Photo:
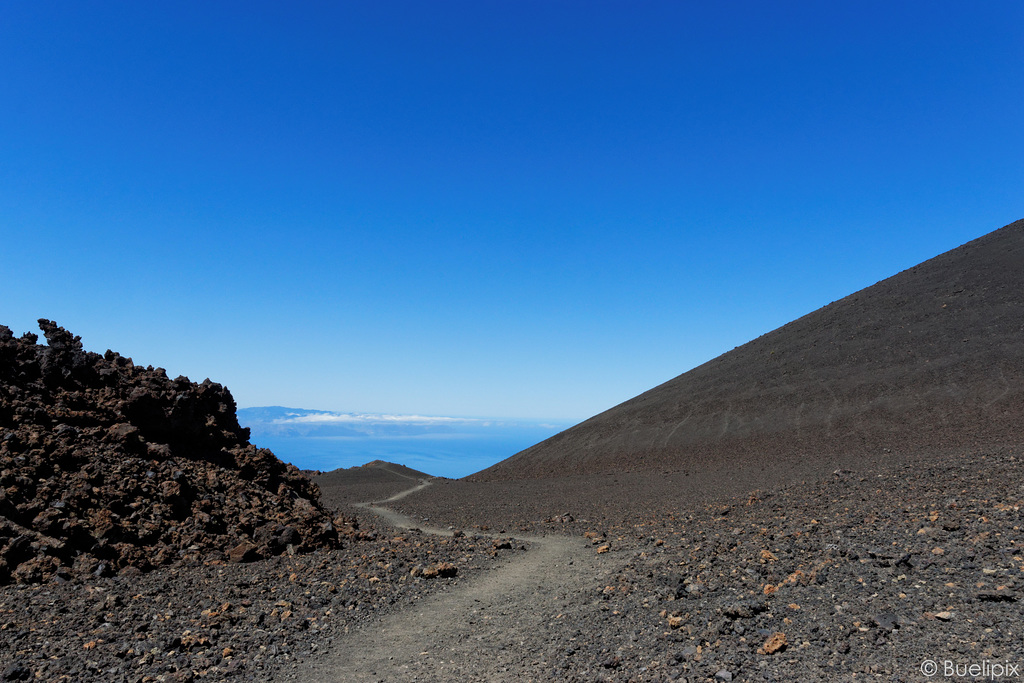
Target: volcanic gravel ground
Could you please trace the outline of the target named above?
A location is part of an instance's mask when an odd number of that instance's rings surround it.
[[[467,577],[522,551],[487,538],[442,538],[415,532],[398,532],[376,523],[374,515],[354,512],[362,521],[359,533],[342,549],[242,564],[214,564],[163,568],[137,577],[87,578],[33,585],[0,586],[0,680],[95,681],[296,680],[295,664],[313,659],[331,648],[352,627],[414,604],[433,593],[451,591]]]
[[[1024,531],[1024,465],[1020,449],[1007,448],[956,459],[906,462],[854,472],[840,470],[828,478],[689,506],[681,503],[645,517],[624,513],[619,522],[594,525],[571,515],[545,520],[498,519],[498,525],[571,530],[575,539],[553,534],[520,558],[424,603],[422,608],[390,612],[383,620],[366,624],[322,663],[319,673],[334,671],[332,680],[741,681],[926,680],[920,669],[925,660],[962,667],[974,664],[1024,668]],[[431,487],[418,495],[446,495],[451,491]]]
[[[441,518],[405,522],[422,530],[391,528],[366,509],[351,508],[360,524],[345,549],[239,564],[212,564],[160,569],[137,577],[98,578],[0,587],[0,680],[170,681],[175,680],[412,680],[659,681],[926,680],[919,670],[924,661],[1024,667],[1024,532],[1024,452],[1006,448],[953,459],[918,460],[852,472],[843,469],[825,479],[695,503],[661,501],[661,509],[591,519],[566,513],[542,519],[497,519],[494,531],[516,527],[547,530],[547,536],[494,539]],[[415,496],[448,495],[453,489],[435,481]]]
[[[558,643],[549,661],[570,680],[594,680],[605,670],[613,680],[708,680],[725,671],[735,680],[848,680],[858,675],[891,680],[923,680],[919,667],[927,659],[967,664],[1006,660],[1024,668],[1022,637],[1024,610],[1024,521],[1020,450],[973,457],[970,463],[904,466],[888,472],[842,473],[813,487],[792,486],[688,512],[683,510],[642,523],[612,527],[597,541],[626,556],[619,576],[599,591],[604,604],[581,635],[584,645]]]

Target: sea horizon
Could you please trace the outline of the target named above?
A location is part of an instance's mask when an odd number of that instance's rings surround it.
[[[568,421],[367,414],[322,411],[275,406],[238,409],[239,423],[251,430],[251,444],[274,451],[278,458],[301,469],[326,471],[360,466],[376,459],[404,465],[434,476],[460,478],[487,468],[568,428],[572,423]]]

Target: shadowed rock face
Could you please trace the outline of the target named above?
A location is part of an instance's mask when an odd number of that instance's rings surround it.
[[[142,367],[110,350],[104,356],[83,350],[81,339],[47,320],[38,321],[48,343],[41,346],[35,333],[15,338],[8,327],[0,326],[0,583],[41,581],[83,573],[102,575],[140,571],[178,562],[247,561],[278,554],[340,545],[331,515],[320,505],[318,489],[293,466],[282,463],[271,452],[248,444],[249,432],[238,425],[231,392],[208,379],[198,385],[184,377],[169,379],[162,368]]]
[[[504,480],[619,471],[699,471],[783,467],[901,452],[959,448],[1021,441],[1024,418],[1024,221],[1018,221],[796,320],[468,478],[472,480]]]

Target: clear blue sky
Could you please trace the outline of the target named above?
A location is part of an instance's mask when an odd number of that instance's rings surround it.
[[[227,384],[241,406],[271,405],[369,412],[583,419],[844,295],[1024,216],[1024,2],[539,2],[59,2],[7,0],[0,9],[0,320],[20,335],[48,316],[82,336],[89,350],[113,348],[142,363]]]

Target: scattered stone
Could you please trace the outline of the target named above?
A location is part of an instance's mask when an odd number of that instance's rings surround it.
[[[603,667],[607,669],[617,669],[621,666],[622,662],[621,657],[616,655],[612,657],[605,660],[602,664]]]
[[[787,646],[787,640],[784,632],[776,632],[771,634],[757,650],[758,654],[769,655],[784,650]]]
[[[261,556],[256,545],[249,542],[242,542],[227,552],[229,561],[236,563],[245,562],[251,562],[261,559]]]
[[[874,616],[873,620],[876,626],[880,629],[889,632],[895,629],[899,628],[899,620],[896,614],[889,612],[884,612]]]
[[[692,646],[687,646],[680,650],[675,657],[675,661],[679,662],[691,659],[698,653],[697,647],[690,645]]]
[[[1012,592],[1006,589],[1002,590],[988,590],[978,591],[975,595],[976,599],[983,602],[1016,602],[1017,596]]]
[[[727,604],[722,610],[723,615],[731,619],[748,619],[767,610],[767,603],[763,601],[757,602],[744,601]]]
[[[17,662],[7,666],[3,672],[3,681],[22,681],[29,680],[32,676],[32,671],[27,667]]]
[[[429,566],[422,570],[422,576],[427,579],[440,578],[448,578],[456,576],[458,572],[458,567],[452,563],[444,562]]]

